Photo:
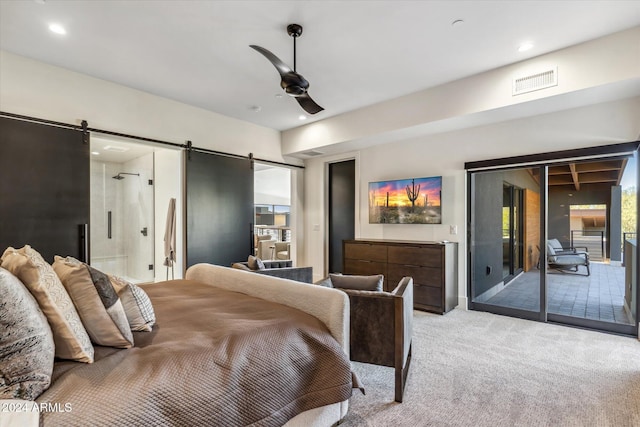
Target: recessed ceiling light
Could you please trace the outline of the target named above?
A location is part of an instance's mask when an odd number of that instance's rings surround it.
[[[464,24],[464,20],[460,19],[457,19],[453,21],[451,25],[454,27],[460,27]]]
[[[306,120],[307,117],[304,115],[299,115],[298,118],[300,120]]]
[[[518,48],[518,52],[523,52],[531,49],[532,47],[533,49],[533,44],[530,42],[524,42],[526,43],[522,43]]]
[[[66,32],[65,28],[61,25],[56,23],[53,23],[49,25],[49,30],[57,34],[63,35],[67,33]]]
[[[276,96],[274,97],[278,98],[282,98],[283,96],[283,95],[279,93],[274,95]]]
[[[251,106],[250,108],[253,112],[257,113],[261,111],[262,107],[257,105],[253,105],[255,106]]]
[[[96,151],[91,152],[92,155],[100,155],[100,153]]]

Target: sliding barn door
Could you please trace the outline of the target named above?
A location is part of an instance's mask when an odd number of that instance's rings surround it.
[[[10,246],[17,248],[29,244],[43,256],[47,262],[53,262],[54,255],[71,256],[88,261],[88,238],[85,234],[89,221],[89,143],[85,142],[81,131],[8,118],[0,117],[0,252]]]
[[[186,168],[186,198],[187,202],[186,219],[186,231],[187,267],[199,263],[207,263],[228,266],[235,262],[246,261],[248,256],[253,253],[253,208],[254,186],[252,161],[248,160],[197,152],[192,152],[187,155]]]

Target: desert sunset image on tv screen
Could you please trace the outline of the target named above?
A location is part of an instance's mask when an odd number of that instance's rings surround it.
[[[369,183],[369,223],[404,224],[441,224],[441,195],[442,177],[435,177],[373,182]]]

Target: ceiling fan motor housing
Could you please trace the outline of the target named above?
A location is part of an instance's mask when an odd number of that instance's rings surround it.
[[[309,84],[307,80],[299,74],[294,72],[283,74],[281,82],[281,86],[287,94],[293,96],[297,96],[305,94],[309,88]]]

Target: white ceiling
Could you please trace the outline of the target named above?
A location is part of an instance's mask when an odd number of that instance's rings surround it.
[[[195,1],[112,1],[0,0],[0,48],[15,53],[271,128],[284,130],[512,63],[628,28],[640,25],[640,1]],[[286,33],[286,25],[294,22],[303,25],[304,33],[298,41],[297,70],[311,82],[310,95],[326,110],[302,122],[297,118],[303,112],[295,101],[282,95],[276,70],[263,56],[247,46],[255,43],[268,49],[292,66],[292,40]],[[67,35],[52,34],[47,27],[53,21],[66,27]],[[516,47],[524,41],[534,42],[534,49],[520,53]],[[463,19],[464,24],[453,26],[452,21]],[[253,112],[252,106],[261,106],[261,112]]]

